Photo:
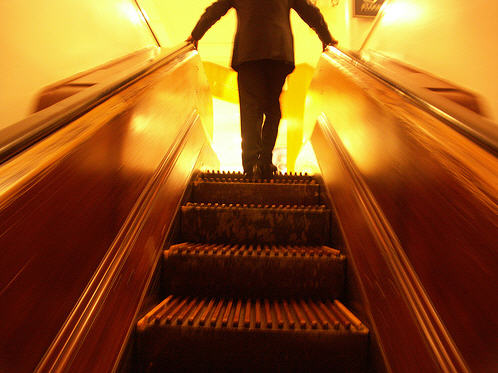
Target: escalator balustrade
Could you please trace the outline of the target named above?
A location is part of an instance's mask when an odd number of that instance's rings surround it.
[[[343,303],[345,288],[345,257],[336,249],[329,246],[332,241],[331,212],[320,182],[314,176],[281,174],[269,180],[247,180],[239,173],[206,172],[197,176],[191,185],[190,199],[180,210],[182,242],[171,246],[163,254],[163,276],[164,300],[147,312],[137,323],[137,370],[146,372],[179,371],[253,372],[270,371],[362,372],[366,370],[369,330]]]

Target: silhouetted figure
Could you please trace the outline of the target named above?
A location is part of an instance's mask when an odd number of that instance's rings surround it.
[[[237,14],[237,29],[235,37],[231,65],[238,73],[238,84],[240,108],[242,147],[242,163],[245,174],[249,177],[257,176],[269,178],[277,169],[272,163],[272,153],[276,141],[281,114],[279,98],[287,75],[294,70],[294,48],[290,20],[290,10],[294,9],[300,16],[318,35],[324,47],[338,43],[332,37],[319,9],[307,0],[218,0],[208,7],[200,18],[187,41],[197,44],[207,30],[233,7]]]

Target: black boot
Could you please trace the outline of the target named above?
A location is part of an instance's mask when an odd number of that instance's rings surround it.
[[[257,171],[255,171],[255,177],[263,178],[264,179],[268,179],[272,177],[277,171],[277,167],[270,162],[264,162],[260,160],[257,164]]]
[[[244,170],[244,178],[249,179],[254,179],[255,177],[259,178],[259,170],[257,164]]]

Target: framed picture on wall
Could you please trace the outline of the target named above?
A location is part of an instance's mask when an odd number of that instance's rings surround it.
[[[353,17],[375,17],[383,4],[385,0],[353,0]]]

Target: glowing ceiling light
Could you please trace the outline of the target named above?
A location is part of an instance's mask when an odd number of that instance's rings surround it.
[[[383,10],[383,14],[382,23],[385,25],[390,25],[398,23],[408,23],[413,22],[420,18],[421,9],[413,2],[401,1],[397,1],[387,4]]]

